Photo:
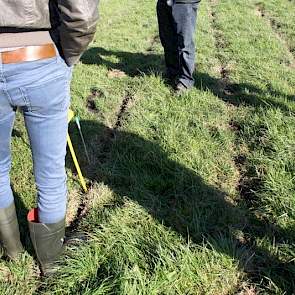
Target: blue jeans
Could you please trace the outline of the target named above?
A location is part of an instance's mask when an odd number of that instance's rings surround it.
[[[53,58],[15,64],[2,64],[0,52],[0,208],[5,208],[11,205],[14,200],[9,177],[11,163],[10,142],[17,107],[22,111],[29,136],[33,160],[35,178],[37,190],[39,221],[43,223],[56,223],[64,218],[66,211],[67,194],[65,164],[67,129],[68,125],[67,120],[68,109],[70,101],[70,90],[71,70],[59,56]],[[20,175],[28,171],[19,171]]]
[[[176,3],[171,0],[171,6],[167,4],[167,0],[158,0],[157,11],[159,27],[159,31],[161,42],[164,48],[167,74],[170,78],[177,78],[176,82],[180,82],[188,88],[194,85],[193,73],[195,68],[195,46],[194,37],[196,28],[196,24],[198,3],[188,4],[190,3]]]

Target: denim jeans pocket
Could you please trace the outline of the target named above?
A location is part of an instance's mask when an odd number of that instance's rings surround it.
[[[37,114],[47,116],[51,116],[57,113],[61,112],[66,111],[69,106],[70,100],[70,95],[69,78],[67,72],[61,76],[59,75],[52,79],[47,80],[40,84],[32,86],[27,86],[22,89],[25,99],[27,103],[28,111]]]

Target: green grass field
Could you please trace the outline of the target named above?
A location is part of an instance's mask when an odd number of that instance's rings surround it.
[[[70,156],[66,159],[69,179],[68,235],[75,233],[80,239],[66,247],[59,273],[46,281],[41,279],[29,239],[25,217],[28,210],[35,205],[35,191],[28,140],[20,114],[15,125],[12,144],[13,157],[12,182],[19,213],[22,238],[27,251],[18,262],[0,261],[0,294],[84,294],[161,295],[234,294],[245,295],[268,294],[295,294],[295,33],[295,2],[288,0],[210,0],[201,2],[197,37],[198,53],[195,89],[179,98],[163,80],[163,52],[159,42],[154,1],[134,0],[101,0],[101,17],[95,40],[75,69],[72,84],[72,108],[80,118],[91,160],[89,166],[78,133],[73,123],[69,128],[79,160],[90,187],[86,195],[81,189]]]

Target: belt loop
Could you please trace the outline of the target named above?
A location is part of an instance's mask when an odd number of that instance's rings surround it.
[[[0,52],[0,81],[3,81],[4,79],[4,72],[2,58],[2,52]]]
[[[57,47],[55,43],[53,43],[54,48],[55,48],[57,58],[59,55],[60,55]]]

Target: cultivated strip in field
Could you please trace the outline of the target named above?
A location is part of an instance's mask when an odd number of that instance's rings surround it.
[[[295,223],[294,184],[294,98],[295,76],[292,67],[291,45],[294,40],[288,16],[294,11],[281,9],[294,4],[287,1],[264,1],[220,0],[204,1],[200,7],[198,37],[198,63],[195,89],[187,95],[176,97],[161,77],[163,66],[162,50],[157,37],[157,27],[154,1],[104,0],[101,4],[101,19],[95,41],[75,70],[72,88],[73,101],[72,107],[80,116],[92,165],[87,164],[77,131],[72,124],[70,130],[83,171],[91,187],[87,195],[82,194],[70,158],[67,159],[70,193],[69,217],[69,234],[77,232],[75,241],[68,246],[58,275],[41,283],[36,265],[28,253],[18,262],[0,261],[0,294],[242,294],[291,294],[294,290],[294,227]],[[26,232],[25,217],[27,209],[34,205],[33,177],[27,138],[19,117],[14,132],[12,147],[15,156],[13,161],[12,178],[19,209],[24,242],[30,255],[32,251]],[[288,29],[282,31],[271,22],[274,17]],[[257,13],[257,7],[263,10],[267,18]]]

